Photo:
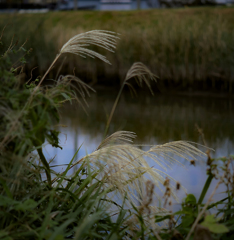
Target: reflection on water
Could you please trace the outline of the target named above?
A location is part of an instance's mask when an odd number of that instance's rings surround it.
[[[110,126],[110,133],[119,130],[126,130],[135,132],[138,137],[134,143],[149,144],[160,144],[171,141],[180,140],[186,140],[204,144],[195,127],[196,124],[203,129],[207,145],[216,151],[211,153],[213,157],[227,156],[234,153],[234,129],[233,125],[234,121],[233,104],[233,100],[205,97],[194,97],[168,96],[151,96],[147,93],[136,98],[131,98],[127,92],[121,98]],[[61,123],[67,127],[60,127],[61,134],[60,137],[63,150],[49,148],[48,146],[45,148],[48,156],[52,159],[55,155],[54,164],[65,164],[69,162],[80,145],[82,145],[77,158],[80,158],[96,149],[103,137],[106,122],[117,93],[100,92],[88,99],[89,108],[87,108],[88,116],[79,106],[66,104],[61,110]],[[184,162],[187,168],[187,170],[175,165],[166,173],[181,183],[187,188],[188,192],[193,193],[197,196],[199,195],[206,179],[206,164],[201,162],[194,167],[189,164]],[[59,167],[55,170],[61,171],[63,167]]]

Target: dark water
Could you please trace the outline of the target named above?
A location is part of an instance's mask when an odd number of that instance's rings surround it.
[[[160,95],[152,96],[147,92],[141,95],[136,98],[132,98],[128,93],[123,94],[118,105],[110,127],[110,133],[120,130],[126,130],[135,132],[138,136],[135,143],[147,144],[151,145],[156,144],[161,144],[172,141],[181,140],[187,140],[202,144],[204,143],[195,126],[197,124],[203,131],[207,146],[215,150],[210,154],[215,158],[234,154],[234,101],[229,99],[206,97],[193,97],[171,96]],[[60,127],[61,134],[60,137],[63,150],[53,149],[48,146],[45,148],[48,156],[51,158],[55,157],[53,164],[65,164],[69,162],[74,154],[75,150],[82,145],[77,158],[78,159],[88,153],[93,152],[102,140],[108,115],[114,102],[117,92],[99,92],[88,99],[89,108],[86,108],[87,114],[75,103],[72,105],[66,104],[61,110],[61,123],[67,127]],[[193,193],[198,197],[207,177],[206,174],[206,158],[197,163],[195,167],[181,158],[180,161],[185,165],[186,169],[176,165],[166,172],[176,180],[182,183],[189,193]],[[218,199],[222,196],[218,193],[225,190],[222,185],[214,198]],[[61,171],[64,167],[56,167],[56,171]],[[181,191],[180,198],[186,196]],[[214,181],[210,192],[217,182]]]

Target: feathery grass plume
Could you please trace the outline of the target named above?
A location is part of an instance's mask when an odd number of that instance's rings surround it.
[[[144,64],[140,62],[135,62],[128,71],[125,79],[124,84],[128,85],[130,88],[134,90],[134,89],[131,84],[127,82],[129,79],[134,78],[139,86],[142,87],[142,84],[145,83],[149,89],[152,95],[154,95],[153,91],[152,90],[150,81],[154,81],[157,82],[157,78],[159,78],[149,70]]]
[[[84,111],[85,111],[84,103],[87,107],[88,105],[88,104],[86,100],[86,96],[90,97],[90,91],[95,92],[96,92],[94,89],[87,84],[85,83],[77,77],[73,75],[69,75],[63,76],[61,75],[58,79],[57,84],[57,88],[54,88],[52,86],[52,92],[57,91],[54,93],[57,93],[59,96],[61,93],[61,89],[63,89],[63,95],[66,101],[74,99],[83,107]],[[71,91],[71,90],[75,90],[76,91]],[[83,99],[84,105],[82,102]],[[63,103],[64,101],[60,102]],[[72,97],[71,95],[72,92]],[[80,99],[81,97],[81,101]]]
[[[124,86],[127,85],[130,89],[132,91],[136,94],[136,92],[133,86],[128,81],[129,79],[134,78],[135,78],[137,83],[141,88],[143,84],[143,82],[146,84],[150,91],[153,96],[153,92],[151,86],[151,82],[149,81],[154,81],[156,82],[158,77],[149,70],[144,64],[140,62],[135,62],[128,71],[126,75],[125,79],[118,94],[114,104],[111,111],[110,115],[108,119],[106,127],[105,134],[106,135],[109,129],[109,126],[111,121],[117,105],[120,97],[122,93]]]
[[[150,166],[146,158],[153,160],[155,164],[162,167],[166,171],[170,165],[166,163],[179,163],[176,157],[182,157],[187,160],[191,159],[195,159],[207,155],[188,142],[181,141],[177,141],[156,146],[153,146],[147,151],[142,150],[136,145],[131,144],[136,135],[134,133],[125,131],[120,131],[113,134],[104,140],[97,149],[97,150],[78,161],[78,163],[88,161],[93,169],[99,169],[99,175],[96,177],[103,182],[106,189],[113,194],[112,198],[119,197],[123,199],[126,193],[129,201],[135,204],[141,203],[144,196],[146,194],[143,185],[149,180],[163,192],[163,187],[162,187],[166,177],[173,182],[176,181],[164,172]],[[175,186],[172,186],[172,195],[176,200]],[[154,191],[154,196],[159,199],[158,195]]]
[[[105,56],[87,48],[91,45],[94,45],[105,49],[111,52],[113,52],[116,47],[117,39],[120,39],[119,38],[115,32],[108,31],[102,30],[94,30],[84,33],[83,33],[76,35],[72,38],[66,43],[65,43],[48,69],[40,81],[38,85],[38,87],[39,87],[45,78],[48,73],[51,69],[60,56],[64,53],[70,53],[78,55],[85,58],[87,56],[94,58],[96,57],[105,62],[109,64],[111,63],[106,59],[106,57]]]
[[[135,133],[134,132],[124,131],[117,131],[108,137],[104,139],[98,147],[97,150],[98,150],[111,144],[117,144],[115,143],[123,144],[132,143],[134,138],[136,138],[137,137]]]
[[[87,47],[91,45],[95,45],[103,48],[113,53],[116,45],[116,40],[119,39],[114,32],[101,30],[94,30],[88,32],[79,34],[70,39],[62,48],[60,52],[61,53],[71,53],[76,54],[82,57],[84,57],[88,56],[93,58],[96,57],[109,64],[111,64],[106,58],[106,57],[96,52],[86,48]]]

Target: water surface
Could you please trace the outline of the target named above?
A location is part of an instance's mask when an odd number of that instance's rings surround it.
[[[196,124],[202,129],[205,137],[205,144],[216,151],[211,151],[211,156],[215,158],[234,154],[234,114],[233,112],[234,104],[233,100],[220,98],[204,97],[172,96],[160,95],[152,96],[147,92],[133,99],[127,92],[122,96],[118,105],[111,124],[109,133],[121,130],[134,131],[137,135],[136,144],[143,144],[150,145],[161,144],[172,141],[183,140],[193,141],[200,144],[204,144],[202,138],[197,131]],[[62,150],[46,147],[46,153],[50,158],[54,158],[53,164],[68,164],[77,148],[81,146],[76,160],[95,150],[103,138],[107,119],[113,105],[117,92],[112,92],[102,91],[93,95],[87,100],[89,107],[86,107],[86,112],[76,103],[64,105],[61,111],[61,118],[60,135]],[[194,193],[198,198],[207,177],[206,174],[206,157],[194,166],[182,159],[179,160],[185,165],[186,169],[174,164],[167,173],[177,181],[182,183],[189,193]],[[215,197],[217,199],[221,198],[220,192],[224,191],[224,185],[219,190]],[[60,172],[66,167],[62,166],[55,169]],[[217,182],[213,180],[212,187],[214,187]],[[186,195],[181,192],[180,199]]]

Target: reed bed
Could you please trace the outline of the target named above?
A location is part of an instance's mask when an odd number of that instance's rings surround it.
[[[36,15],[32,14],[0,15],[1,28],[7,23],[9,24],[6,38],[10,39],[14,32],[18,38],[22,36],[28,37],[28,43],[33,49],[33,55],[29,69],[36,66],[41,66],[34,70],[34,75],[42,75],[48,67],[57,49],[61,49],[64,42],[76,34],[94,29],[103,29],[120,33],[121,41],[118,42],[116,54],[109,53],[106,55],[113,66],[106,65],[101,62],[89,58],[84,59],[68,54],[66,62],[62,67],[61,72],[73,72],[75,67],[76,75],[89,82],[91,78],[92,84],[116,85],[122,83],[127,71],[131,66],[133,62],[143,62],[160,78],[165,89],[172,89],[176,91],[185,90],[207,90],[220,91],[232,93],[233,89],[234,70],[233,66],[234,62],[234,8],[216,8],[211,7],[207,8],[192,8],[176,9],[121,12],[54,12]],[[52,72],[51,76],[57,71],[64,59],[60,58]]]

